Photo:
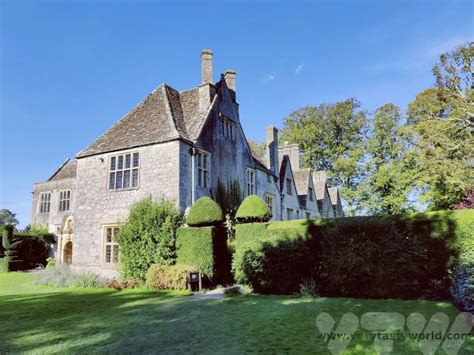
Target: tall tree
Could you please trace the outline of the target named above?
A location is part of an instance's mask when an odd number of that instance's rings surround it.
[[[253,156],[261,161],[265,161],[266,157],[265,156],[266,150],[266,146],[264,142],[258,143],[256,140],[252,139],[248,139],[248,143],[252,154]]]
[[[371,128],[370,137],[367,142],[366,150],[365,175],[364,181],[360,187],[362,196],[361,207],[370,214],[391,214],[402,213],[411,209],[410,202],[410,195],[413,191],[418,179],[416,155],[413,150],[409,150],[406,143],[400,135],[401,125],[401,116],[400,109],[391,102],[376,110],[371,122]]]
[[[0,209],[0,225],[11,225],[15,226],[19,223],[17,219],[16,218],[16,214],[7,209]]]
[[[472,76],[474,75],[472,65],[474,57],[474,43],[468,43],[440,56],[440,61],[433,68],[437,86],[426,90],[419,94],[409,106],[407,112],[407,117],[411,141],[418,150],[423,172],[424,193],[423,198],[429,205],[430,209],[445,209],[462,200],[468,190],[474,186],[474,174],[473,170],[474,154],[474,94]]]
[[[315,170],[327,170],[329,184],[340,187],[346,210],[346,214],[351,215],[355,214],[357,204],[360,198],[359,188],[361,172],[361,161],[364,153],[363,146],[367,125],[366,115],[358,101],[354,97],[334,104],[324,104],[317,106],[308,106],[291,113],[284,121],[284,127],[282,131],[282,139],[294,143],[298,143],[304,151],[303,160],[304,165]]]

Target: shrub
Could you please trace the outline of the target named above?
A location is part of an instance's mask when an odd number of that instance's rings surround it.
[[[72,287],[79,288],[99,288],[100,286],[99,276],[96,274],[89,272],[86,273],[77,275],[74,276],[72,284]]]
[[[75,274],[67,265],[56,265],[58,266],[53,266],[37,274],[34,284],[47,286],[58,287],[88,288],[99,288],[106,287],[108,280],[94,273],[89,272],[82,274]]]
[[[190,266],[194,268],[194,271],[198,270],[202,272],[204,276],[214,283],[228,281],[230,277],[230,255],[227,250],[225,228],[211,227],[182,227],[178,229],[176,247],[177,245],[177,264]]]
[[[146,284],[148,288],[155,289],[185,290],[187,289],[187,273],[191,271],[195,271],[193,267],[182,265],[163,265],[153,264],[149,269],[146,274]]]
[[[208,196],[204,196],[197,200],[191,207],[189,213],[187,217],[186,222],[189,226],[206,226],[218,224],[224,221],[223,213],[219,205]]]
[[[262,199],[259,196],[253,195],[246,197],[238,209],[236,214],[236,218],[240,221],[249,222],[263,222],[268,221],[272,218],[271,212],[268,207]]]
[[[459,266],[459,267],[456,271],[451,288],[451,294],[453,298],[453,302],[462,310],[469,312],[474,312],[474,260],[472,260]]]
[[[73,285],[75,276],[72,272],[69,267],[61,265],[62,266],[57,266],[44,271],[39,273],[34,283],[38,285],[42,285],[56,287],[69,287]]]
[[[118,238],[121,253],[120,264],[123,278],[137,278],[144,280],[147,271],[151,265],[156,263],[163,264],[174,264],[176,257],[175,243],[176,239],[176,230],[181,222],[180,214],[173,201],[166,201],[154,202],[149,199],[145,199],[137,203],[132,207],[128,218],[125,224],[121,229]]]

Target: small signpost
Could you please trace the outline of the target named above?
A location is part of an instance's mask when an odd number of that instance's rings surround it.
[[[202,275],[200,271],[195,271],[197,272],[188,272],[187,276],[188,290],[191,291],[195,291],[197,288],[197,291],[202,291]]]

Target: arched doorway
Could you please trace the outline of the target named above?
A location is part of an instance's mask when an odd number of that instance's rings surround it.
[[[73,242],[69,241],[65,244],[63,254],[63,260],[64,264],[68,264],[68,265],[72,263],[72,243]]]

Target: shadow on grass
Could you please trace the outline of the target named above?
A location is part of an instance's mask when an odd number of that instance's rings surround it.
[[[453,319],[457,313],[453,307],[442,303],[423,301],[369,300],[338,298],[317,298],[286,296],[245,296],[215,300],[193,300],[185,296],[172,296],[168,294],[144,291],[72,290],[73,291],[41,294],[0,296],[0,353],[32,351],[43,353],[58,352],[209,352],[317,352],[327,353],[326,343],[318,335],[315,321],[319,312],[327,312],[338,320],[347,312],[352,312],[359,316],[365,312],[383,311],[398,312],[407,315],[412,312],[419,312],[429,317],[437,311],[444,311]],[[366,340],[358,340],[351,343],[350,348],[371,352],[373,342]],[[397,345],[400,352],[417,346],[412,342],[406,341]]]

